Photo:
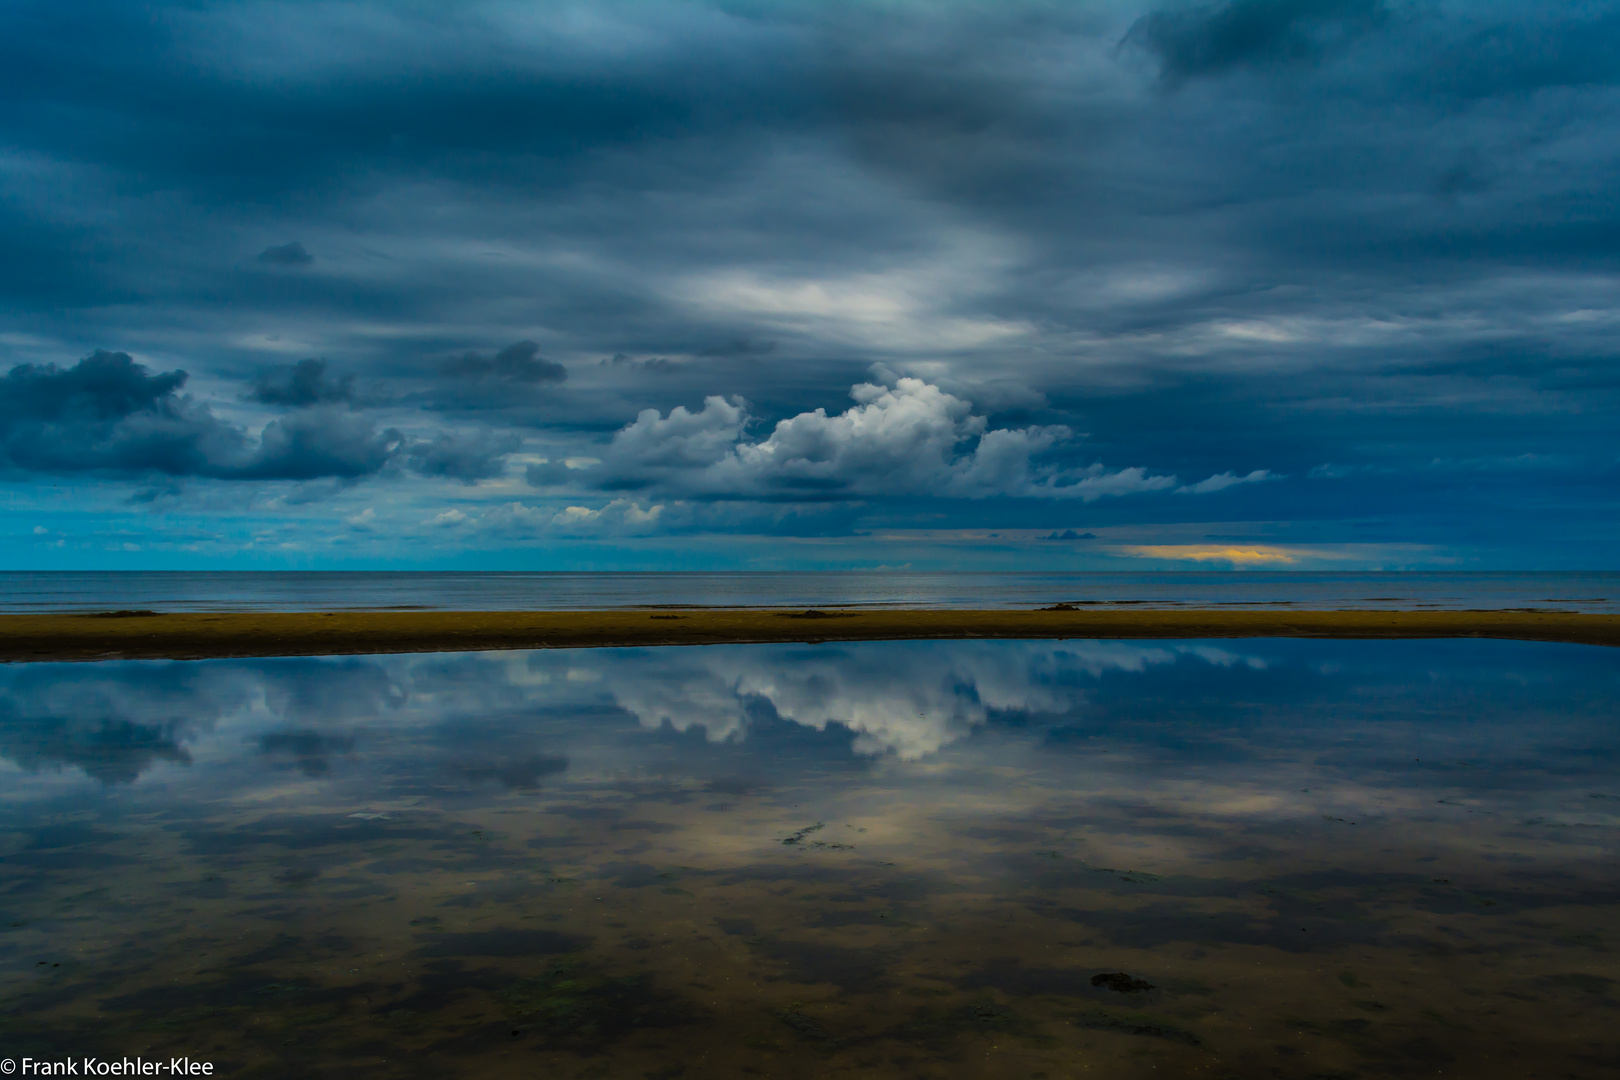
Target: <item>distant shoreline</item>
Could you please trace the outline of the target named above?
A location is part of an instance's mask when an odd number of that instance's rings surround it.
[[[126,612],[0,615],[0,662],[184,659],[609,647],[886,640],[1005,639],[1164,639],[1282,637],[1358,639],[1492,638],[1620,647],[1620,615],[1560,612],[1488,611],[1411,611],[1095,610],[831,609],[827,610],[729,609],[497,612],[176,613]]]

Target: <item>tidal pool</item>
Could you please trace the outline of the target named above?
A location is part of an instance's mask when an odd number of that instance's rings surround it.
[[[0,670],[0,1058],[177,1056],[214,1062],[216,1076],[871,1077],[1605,1077],[1620,1069],[1619,657],[1609,649],[1529,643],[1247,640],[1139,642],[905,642],[234,661],[11,665]]]

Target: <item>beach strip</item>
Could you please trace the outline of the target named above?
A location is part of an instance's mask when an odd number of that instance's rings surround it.
[[[496,612],[392,611],[265,613],[185,613],[117,612],[0,615],[0,662],[126,659],[179,659],[571,648],[924,639],[1188,639],[1270,637],[1397,639],[1477,637],[1620,646],[1620,615],[1537,611],[1413,611],[1075,610],[830,609],[826,611],[741,609]]]

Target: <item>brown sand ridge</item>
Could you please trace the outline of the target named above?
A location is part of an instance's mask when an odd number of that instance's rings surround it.
[[[916,639],[1098,639],[1271,637],[1390,638],[1480,637],[1620,646],[1620,615],[1537,611],[1466,611],[954,610],[793,611],[765,609],[706,609],[675,612],[642,610],[487,612],[190,613],[124,612],[0,615],[0,661],[91,660],[121,658],[201,658],[594,647]]]

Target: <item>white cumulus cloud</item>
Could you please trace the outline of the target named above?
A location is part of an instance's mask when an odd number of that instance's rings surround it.
[[[830,495],[857,497],[910,494],[965,498],[1001,496],[1092,501],[1101,497],[1174,488],[1178,480],[1137,467],[1113,469],[1097,464],[1076,468],[1043,461],[1042,457],[1075,437],[1066,426],[989,429],[987,419],[974,413],[972,404],[918,378],[899,378],[891,387],[862,382],[850,390],[856,405],[834,416],[821,409],[784,419],[763,440],[747,441],[748,410],[742,398],[710,396],[696,414],[678,406],[666,416],[649,408],[615,435],[595,478],[601,486],[611,488],[666,487],[705,494],[737,496]]]
[[[677,516],[669,512],[673,508],[678,514],[685,506],[668,507],[664,504],[655,504],[645,507],[631,500],[617,499],[598,509],[570,505],[551,517],[549,524],[556,530],[590,533],[625,534],[656,531],[666,518]]]

